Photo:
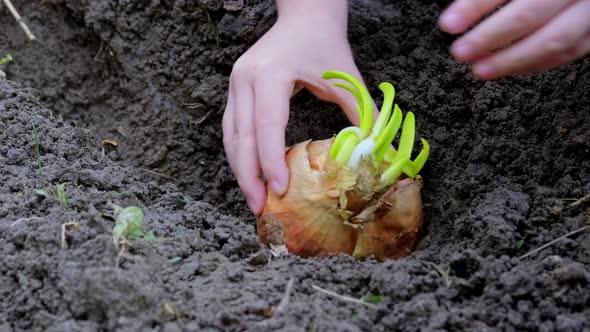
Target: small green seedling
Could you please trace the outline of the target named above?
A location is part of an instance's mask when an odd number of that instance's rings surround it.
[[[38,195],[48,198],[53,198],[59,201],[63,207],[67,208],[69,203],[69,199],[65,189],[65,183],[59,184],[50,184],[44,179],[42,169],[43,167],[41,159],[40,150],[40,145],[36,127],[33,125],[34,149],[35,156],[37,163],[37,179],[39,186],[46,187],[35,189],[33,192]],[[9,61],[13,58],[8,54],[6,58],[0,59],[0,64],[8,57]],[[45,185],[43,184],[48,183]]]
[[[65,191],[65,183],[61,184],[55,184],[54,186],[57,198],[62,205],[62,206],[67,207],[68,203],[68,197],[66,192]]]
[[[63,207],[67,207],[69,202],[68,196],[65,190],[65,183],[60,184],[56,184],[48,186],[47,189],[35,189],[34,192],[36,194],[48,198],[53,198],[59,201]]]
[[[220,42],[219,35],[219,30],[217,25],[214,21],[209,11],[210,10],[205,9],[206,11],[209,27],[211,31],[212,31],[216,41],[216,45],[219,46]]]
[[[382,296],[380,295],[370,295],[372,296],[365,297],[363,300],[368,303],[377,304],[381,302],[382,298]]]
[[[172,264],[174,264],[179,262],[183,259],[181,257],[178,256],[168,259],[168,262]]]
[[[0,59],[0,65],[6,65],[12,61],[13,59],[12,55],[11,54],[7,54],[7,55]]]
[[[7,54],[6,56],[0,59],[0,65],[6,65],[10,62],[11,62],[13,58],[12,57],[10,54]],[[0,78],[4,78],[6,77],[6,73],[4,71],[0,70]]]
[[[115,212],[116,217],[115,222],[115,226],[113,229],[113,240],[116,246],[122,243],[139,239],[151,240],[156,239],[152,231],[145,233],[142,228],[144,220],[144,215],[142,209],[135,206],[131,206],[123,209],[116,207]]]
[[[130,241],[141,239],[151,241],[156,239],[155,235],[150,231],[146,233],[143,229],[144,215],[142,209],[135,206],[130,206],[125,208],[121,208],[115,205],[114,209],[115,221],[115,225],[112,232],[113,236],[113,241],[116,247],[120,248],[120,250],[116,260],[116,266],[119,266],[120,259],[124,254],[126,246],[130,244]]]

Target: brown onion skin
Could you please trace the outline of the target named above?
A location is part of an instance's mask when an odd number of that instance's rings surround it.
[[[257,229],[261,242],[266,245],[285,245],[289,253],[304,257],[323,257],[331,255],[346,254],[359,258],[373,256],[379,260],[395,259],[408,255],[414,249],[419,238],[423,222],[422,203],[420,191],[422,182],[420,177],[401,179],[389,188],[377,188],[377,182],[370,177],[378,178],[378,171],[373,169],[362,171],[355,171],[336,165],[328,155],[332,139],[300,142],[286,151],[286,161],[289,168],[290,181],[285,195],[280,197],[276,195],[268,188],[268,195],[264,210],[257,221]]]

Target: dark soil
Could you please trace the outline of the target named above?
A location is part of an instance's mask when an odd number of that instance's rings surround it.
[[[0,55],[11,53],[16,60],[4,68],[8,78],[0,83],[0,331],[124,331],[277,330],[289,331],[494,330],[590,331],[590,231],[581,231],[527,257],[519,257],[567,233],[590,224],[589,200],[571,203],[590,193],[590,57],[548,73],[490,82],[475,81],[466,67],[453,62],[447,51],[452,38],[436,29],[441,6],[429,0],[387,1],[352,1],[349,33],[358,63],[374,96],[380,96],[376,86],[386,80],[397,86],[399,106],[417,114],[418,133],[432,144],[431,158],[423,171],[426,233],[413,256],[393,262],[358,261],[346,256],[318,259],[272,256],[256,237],[255,225],[225,159],[222,147],[220,125],[229,75],[234,61],[271,26],[277,16],[271,1],[248,1],[241,11],[229,12],[217,1],[197,0],[157,1],[20,0],[13,1],[40,40],[30,43],[6,10],[0,11]],[[326,138],[348,124],[338,108],[302,93],[293,100],[288,142]],[[120,206],[138,205],[144,209],[147,230],[153,230],[157,240],[135,240],[116,268],[117,250],[111,236],[110,202]],[[312,284],[353,298],[374,297],[376,308],[343,301],[314,290]],[[39,195],[38,190],[64,183],[69,200],[66,206],[52,196]],[[291,278],[295,281],[290,302],[282,313],[275,310]],[[115,140],[119,146],[101,149],[101,139]],[[77,223],[66,227],[62,244],[62,224]]]

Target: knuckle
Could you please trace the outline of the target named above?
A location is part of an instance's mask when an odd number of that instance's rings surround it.
[[[251,149],[254,148],[255,142],[254,137],[254,133],[250,130],[242,127],[238,125],[235,129],[235,137],[236,141],[238,141],[243,148]]]
[[[233,81],[246,78],[250,76],[252,72],[251,68],[251,64],[249,60],[246,58],[242,56],[235,62],[232,68],[232,71],[230,75],[230,81],[234,82]]]
[[[235,62],[232,68],[232,72],[230,76],[230,80],[250,78],[254,78],[258,76],[262,76],[266,77],[271,76],[275,77],[279,71],[280,73],[280,66],[277,66],[274,60],[265,58],[257,59],[254,60],[249,57],[242,56]]]
[[[550,57],[554,58],[558,58],[564,55],[570,47],[570,43],[569,38],[565,35],[556,35],[546,40],[542,45],[542,52]]]
[[[222,118],[222,133],[225,134],[229,134],[230,132],[231,122],[231,118],[229,112],[230,111],[225,111]]]
[[[227,151],[233,145],[234,141],[233,136],[230,134],[226,132],[224,132],[223,135],[223,139],[222,139],[224,147]]]
[[[278,174],[277,171],[276,166],[279,165],[280,161],[278,158],[272,158],[270,155],[266,161],[267,162],[261,163],[261,167],[262,171],[266,178],[269,178],[274,177]]]
[[[256,123],[257,127],[261,129],[272,129],[276,127],[277,125],[272,118],[271,118],[267,115],[262,112],[257,112]]]
[[[223,142],[226,146],[229,144],[233,143],[234,139],[234,135],[235,131],[234,130],[233,123],[230,121],[232,120],[228,115],[224,115],[222,122],[222,132]]]
[[[533,11],[531,10],[522,10],[524,11],[519,11],[514,14],[513,21],[514,22],[519,26],[523,28],[529,28],[537,25],[537,21],[539,20],[539,15]]]
[[[497,0],[482,0],[476,1],[468,0],[464,0],[462,3],[466,12],[471,13],[475,12],[480,13],[486,11],[487,11],[491,8],[494,8],[494,6],[497,2]]]
[[[571,53],[573,59],[576,59],[582,57],[590,52],[590,42],[588,42],[588,45],[584,45],[584,43],[577,44],[576,46],[572,48]]]
[[[236,179],[241,190],[246,197],[250,197],[254,196],[254,191],[252,188],[256,180],[256,178],[250,175],[245,175],[240,172],[236,175]]]
[[[579,51],[581,50],[577,47],[572,47],[568,49],[567,49],[563,52],[562,52],[560,57],[559,60],[561,63],[565,63],[573,60],[577,58],[582,56],[584,53]]]
[[[251,66],[254,71],[258,73],[259,72],[265,72],[272,73],[276,68],[275,62],[272,58],[268,57],[262,57],[255,61]]]
[[[244,193],[247,194],[249,186],[249,184],[248,177],[243,174],[242,172],[238,171],[237,172],[235,175],[237,181],[239,186]]]

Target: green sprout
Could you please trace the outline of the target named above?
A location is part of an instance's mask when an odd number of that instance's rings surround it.
[[[7,55],[0,59],[0,65],[6,65],[12,61],[13,59],[11,55],[12,54],[7,54]],[[0,70],[0,78],[4,78],[6,77],[6,73],[4,71]]]
[[[141,208],[135,206],[131,206],[123,209],[116,207],[115,212],[116,217],[115,221],[115,225],[112,232],[113,234],[113,240],[116,245],[142,238],[148,240],[153,240],[155,237],[151,231],[146,233],[142,230],[144,219],[144,215]]]
[[[36,127],[33,125],[34,151],[37,164],[37,180],[38,184],[45,188],[39,188],[34,190],[33,192],[38,195],[48,198],[53,198],[59,201],[63,207],[67,208],[69,203],[69,199],[65,189],[65,183],[59,184],[52,184],[48,183],[44,185],[46,182],[43,176],[42,167],[43,169],[40,152],[40,145]],[[11,59],[10,55],[7,56]],[[4,58],[0,62],[1,63]]]
[[[328,71],[323,74],[323,79],[339,79],[349,83],[334,83],[335,86],[345,89],[351,93],[357,101],[357,110],[359,114],[359,127],[352,126],[345,128],[336,135],[330,150],[330,155],[337,163],[354,169],[358,167],[361,161],[368,159],[376,166],[385,161],[389,165],[382,174],[380,180],[383,185],[390,185],[396,182],[402,173],[412,178],[416,177],[428,158],[430,150],[430,146],[426,140],[421,138],[423,149],[412,162],[411,157],[415,136],[415,118],[413,112],[408,112],[402,122],[403,115],[398,105],[393,103],[395,95],[395,88],[389,82],[383,82],[378,86],[384,95],[384,100],[377,120],[373,124],[373,106],[371,97],[365,86],[358,80],[351,75],[338,71]],[[399,130],[402,126],[398,149],[394,149],[391,145]]]
[[[68,195],[65,190],[65,183],[60,184],[54,184],[46,187],[46,189],[35,189],[34,192],[36,194],[48,198],[53,198],[60,202],[63,207],[67,208],[69,201]]]
[[[37,133],[36,126],[33,125],[33,131],[35,150],[35,155],[38,169],[37,170],[38,182],[41,183],[43,182],[42,163],[40,153],[40,145]]]
[[[364,298],[363,301],[368,303],[377,304],[381,302],[382,298],[382,296],[380,295],[372,295]]]
[[[12,55],[11,54],[7,54],[7,55],[0,59],[0,65],[6,65],[12,61],[13,59]]]
[[[66,192],[65,191],[65,183],[63,184],[55,184],[54,187],[55,188],[56,196],[58,200],[62,205],[62,206],[67,207],[68,203],[68,197]]]
[[[115,265],[119,266],[120,259],[124,254],[126,249],[126,245],[130,245],[130,241],[141,239],[151,241],[156,239],[155,235],[150,231],[146,233],[143,229],[144,215],[142,209],[135,206],[131,206],[124,208],[114,206],[115,225],[112,231],[113,241],[116,247],[120,248],[118,256],[117,256]]]
[[[168,261],[170,264],[174,264],[182,261],[182,258],[178,256],[168,259]]]

